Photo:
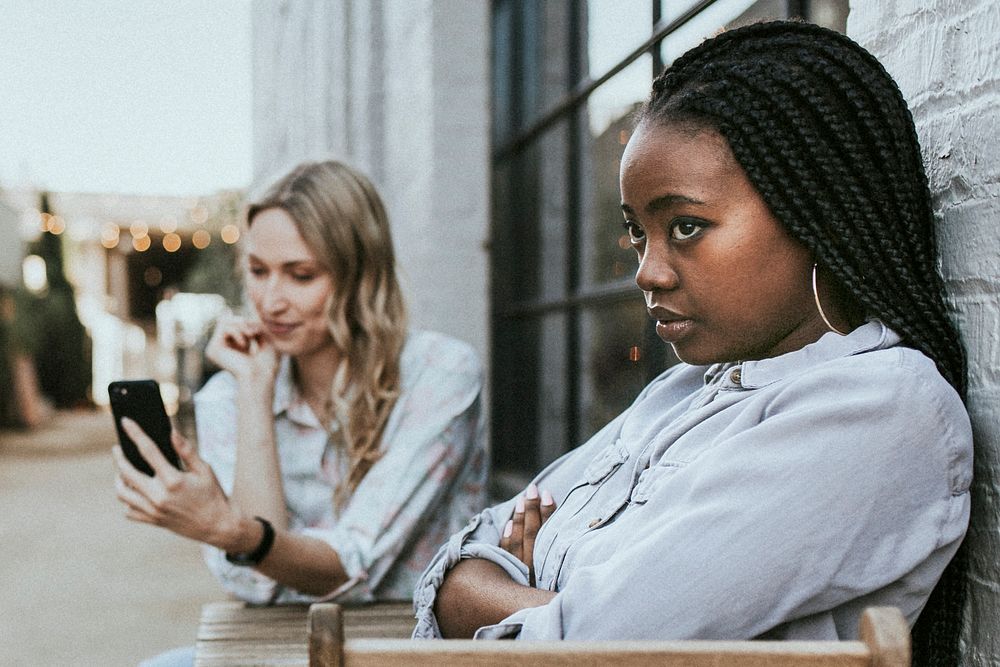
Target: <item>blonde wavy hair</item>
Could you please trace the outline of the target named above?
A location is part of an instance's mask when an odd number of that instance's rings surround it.
[[[249,205],[246,224],[250,227],[256,214],[277,207],[289,215],[319,263],[331,273],[334,289],[327,306],[330,334],[341,359],[326,404],[327,414],[320,419],[328,430],[333,419],[339,427],[330,433],[343,444],[349,461],[347,478],[338,481],[334,495],[334,506],[340,509],[382,453],[380,447],[382,433],[399,394],[401,353],[407,333],[407,315],[395,269],[395,258],[386,210],[373,184],[360,172],[341,162],[331,160],[302,163],[271,186],[263,195]]]

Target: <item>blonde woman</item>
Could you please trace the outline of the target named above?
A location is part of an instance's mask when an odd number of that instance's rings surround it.
[[[131,466],[116,446],[114,453],[120,473],[115,487],[130,519],[163,527],[204,544],[207,565],[228,591],[253,603],[304,602],[325,599],[360,601],[410,598],[417,576],[440,542],[464,524],[483,502],[487,461],[480,408],[481,368],[470,346],[437,333],[408,330],[386,213],[377,191],[363,175],[338,161],[302,164],[278,182],[248,209],[245,256],[246,290],[257,317],[220,323],[206,353],[221,369],[195,397],[199,449],[174,436],[185,471],[174,470],[133,422],[124,424],[157,474],[149,478]]]

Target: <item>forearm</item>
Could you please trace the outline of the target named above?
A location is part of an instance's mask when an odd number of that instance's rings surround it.
[[[320,596],[329,593],[349,579],[336,551],[323,541],[281,529],[276,529],[274,542],[266,557],[255,567],[257,571],[282,585],[308,595]],[[256,549],[263,537],[263,528],[259,521],[246,516],[236,516],[227,531],[214,541],[213,546],[230,553],[248,553]]]
[[[554,597],[556,593],[516,584],[498,565],[482,559],[468,559],[462,561],[450,570],[437,593],[434,612],[443,636],[447,638],[471,638],[477,629],[484,626],[495,624],[521,609],[545,605]]]
[[[247,383],[240,387],[237,399],[237,412],[239,419],[237,430],[237,452],[231,503],[242,512],[251,516],[260,516],[267,519],[279,530],[287,528],[288,524],[280,466],[274,432],[274,421],[271,404],[273,390],[262,391]]]

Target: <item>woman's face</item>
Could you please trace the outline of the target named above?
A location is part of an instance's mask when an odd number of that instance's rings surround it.
[[[312,251],[302,238],[292,218],[281,208],[269,208],[260,212],[252,219],[247,237],[247,266],[246,283],[251,300],[275,348],[281,353],[297,356],[314,352],[333,343],[328,327],[327,304],[333,293],[333,283],[331,275],[316,259]]]
[[[749,181],[719,132],[688,125],[660,125],[643,123],[627,144],[621,163],[620,182],[625,225],[640,262],[636,277],[659,336],[672,345],[679,359],[694,364],[766,358],[792,351],[818,339],[827,330],[819,317],[811,294],[811,254],[785,232]]]

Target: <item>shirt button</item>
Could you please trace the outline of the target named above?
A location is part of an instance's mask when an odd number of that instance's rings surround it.
[[[601,520],[600,516],[590,521],[588,525],[588,528],[593,528],[598,525],[601,521]]]
[[[741,368],[736,368],[731,371],[730,376],[730,380],[735,384],[739,385],[741,382]]]

